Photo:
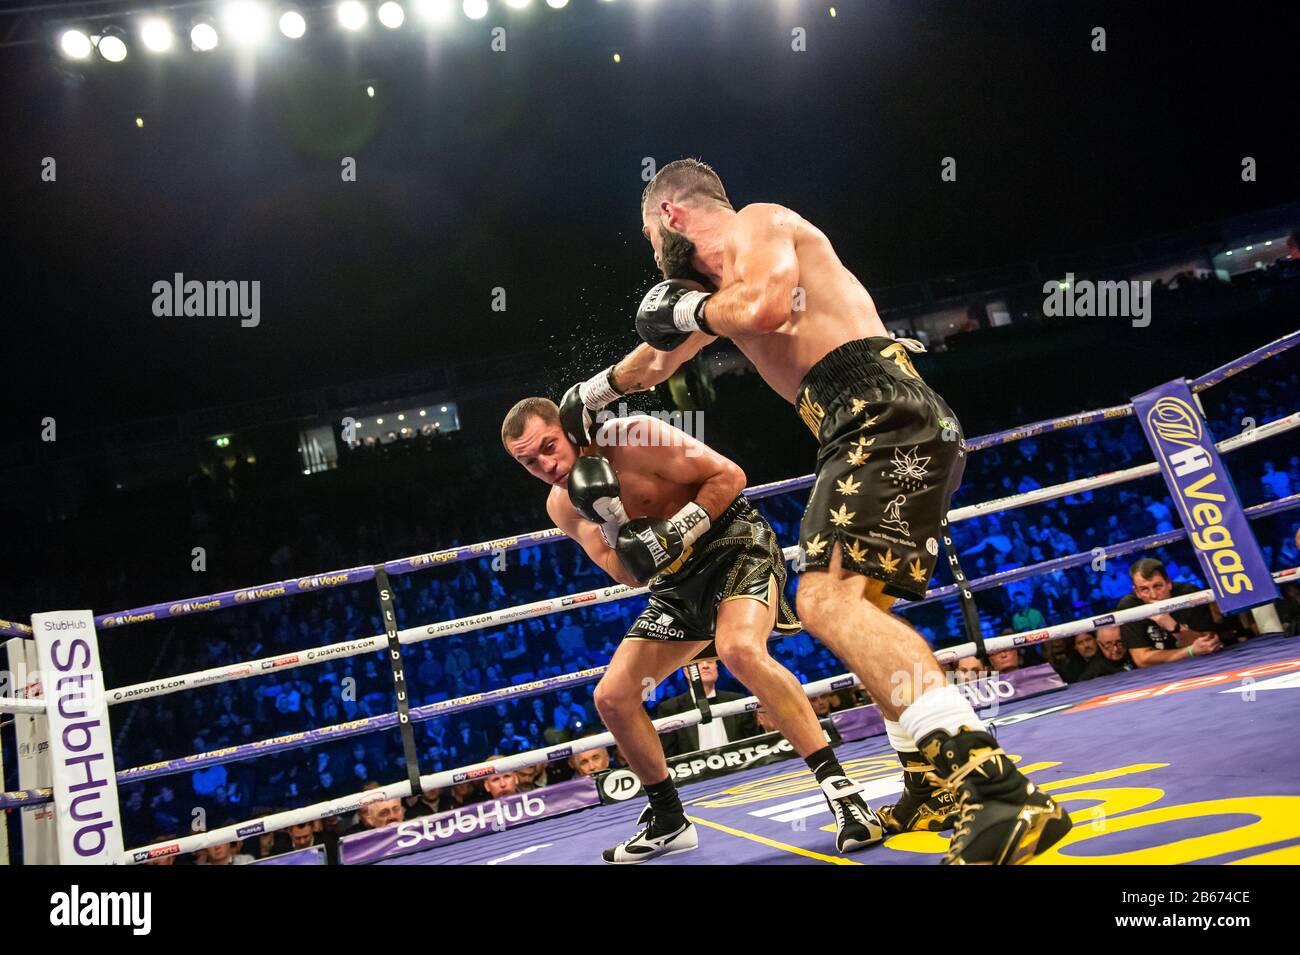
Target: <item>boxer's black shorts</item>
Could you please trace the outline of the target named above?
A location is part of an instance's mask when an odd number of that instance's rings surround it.
[[[671,641],[710,641],[695,660],[717,657],[713,642],[718,605],[731,598],[753,598],[767,604],[774,593],[777,604],[775,629],[783,633],[797,632],[802,628],[783,595],[788,572],[774,529],[743,495],[738,497],[683,556],[651,580],[649,604],[627,633],[626,638]]]
[[[815,480],[801,525],[799,566],[805,569],[828,567],[835,543],[841,544],[843,568],[884,582],[886,595],[914,598],[924,596],[936,563],[942,534],[940,525],[965,468],[965,446],[959,422],[940,396],[925,384],[913,367],[904,344],[884,337],[851,341],[830,352],[810,369],[800,386],[797,405],[801,418],[820,442]]]

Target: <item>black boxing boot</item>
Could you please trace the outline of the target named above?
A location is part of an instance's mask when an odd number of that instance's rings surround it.
[[[876,812],[887,833],[892,835],[910,831],[944,831],[953,827],[956,817],[956,803],[952,793],[937,785],[928,778],[936,768],[918,752],[898,751],[904,772],[904,791],[897,803],[879,807]]]
[[[821,780],[819,785],[834,817],[836,828],[836,848],[842,854],[868,847],[882,841],[885,833],[881,822],[862,796],[863,787],[846,776],[838,775]]]
[[[1063,809],[1019,772],[990,734],[963,727],[955,736],[938,729],[917,741],[920,752],[936,766],[932,780],[956,798],[955,832],[942,864],[1014,865],[1023,863],[1051,847],[1067,834],[1073,824]]]

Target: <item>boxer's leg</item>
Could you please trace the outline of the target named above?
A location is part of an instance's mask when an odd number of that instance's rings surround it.
[[[797,597],[797,613],[809,632],[828,647],[855,674],[887,720],[897,721],[903,710],[927,690],[944,686],[944,673],[923,637],[903,620],[881,608],[892,604],[892,599],[881,594],[882,582],[842,569],[840,545],[836,543],[828,568],[807,570],[800,576]]]
[[[807,757],[827,746],[825,737],[806,695],[795,676],[769,654],[767,644],[776,618],[775,579],[769,584],[769,600],[765,603],[755,598],[737,596],[723,601],[718,608],[716,622],[716,642],[719,658],[736,677],[762,704],[781,733],[802,757]]]
[[[769,655],[767,643],[776,621],[779,593],[775,576],[769,579],[765,602],[756,596],[734,596],[721,601],[717,612],[715,636],[719,658],[768,711],[780,732],[805,760],[826,798],[836,822],[836,847],[841,852],[854,851],[882,841],[884,828],[861,794],[862,788],[845,774],[822,730],[805,692],[793,674]]]
[[[655,687],[670,674],[690,661],[708,643],[701,641],[658,641],[627,638],[620,643],[604,675],[594,691],[594,703],[606,727],[614,736],[630,767],[647,787],[666,779],[668,771],[662,745],[644,705]]]
[[[650,802],[649,811],[642,816],[643,829],[629,839],[602,852],[602,859],[609,864],[637,864],[663,855],[693,849],[698,843],[695,827],[686,818],[669,771],[660,740],[643,704],[651,692],[667,675],[684,665],[709,644],[705,641],[662,641],[627,638],[621,642],[594,693],[595,704],[607,728],[613,733],[628,764],[642,782]]]

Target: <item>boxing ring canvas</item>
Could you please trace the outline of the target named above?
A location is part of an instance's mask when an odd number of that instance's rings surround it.
[[[1064,805],[1076,825],[1065,839],[1029,865],[1162,864],[1300,864],[1300,745],[1295,738],[1294,718],[1300,703],[1300,639],[1262,638],[1224,653],[1082,683],[1002,706],[993,721],[1000,744],[1017,759],[1021,751],[1051,753],[1052,761],[1019,764],[1028,777]],[[683,804],[702,831],[699,849],[658,860],[659,865],[771,864],[776,865],[900,865],[936,862],[947,848],[948,833],[905,833],[851,856],[834,855],[831,813],[809,773],[799,764],[783,763],[681,787]],[[640,801],[593,808],[380,863],[386,865],[600,865],[600,850],[633,829]],[[837,751],[844,767],[867,786],[872,806],[891,801],[903,787],[897,760],[884,736],[844,745]]]

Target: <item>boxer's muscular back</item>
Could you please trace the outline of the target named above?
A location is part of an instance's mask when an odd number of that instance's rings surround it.
[[[745,211],[784,218],[792,224],[799,269],[798,289],[802,290],[803,310],[794,312],[774,333],[734,338],[736,344],[753,363],[768,385],[790,402],[795,403],[798,386],[810,368],[830,351],[846,342],[887,333],[869,293],[853,274],[843,265],[826,235],[792,210],[773,204],[756,204]],[[727,242],[722,289],[733,281],[732,241]],[[753,228],[753,220],[743,214],[733,217],[730,230]]]

